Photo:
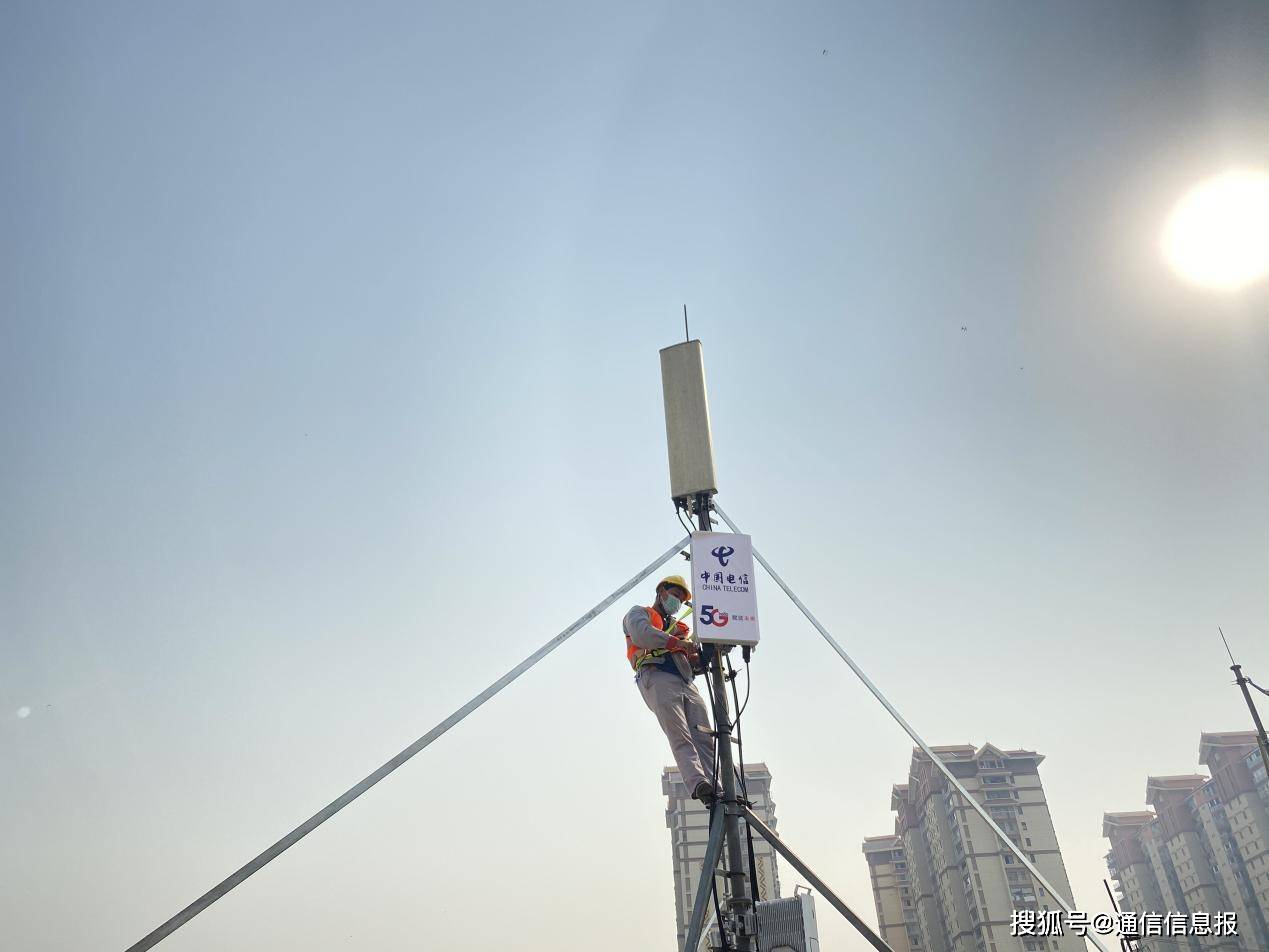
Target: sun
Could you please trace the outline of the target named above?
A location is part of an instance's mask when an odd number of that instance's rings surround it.
[[[1178,202],[1166,220],[1162,241],[1163,255],[1172,268],[1185,280],[1199,286],[1233,293],[1253,284],[1269,274],[1269,174],[1256,171],[1230,171],[1198,184]]]

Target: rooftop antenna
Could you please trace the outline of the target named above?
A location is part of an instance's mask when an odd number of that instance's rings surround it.
[[[1223,633],[1222,627],[1218,626],[1218,631],[1221,636],[1231,661],[1231,665],[1236,664],[1235,660],[1230,649],[1228,642]]]
[[[684,302],[683,306],[685,337],[685,343],[690,341],[690,334],[688,328],[688,320],[686,304]]]
[[[1231,670],[1234,674],[1238,685],[1244,698],[1256,729],[1258,745],[1262,763],[1269,768],[1269,738],[1247,687],[1249,683],[1263,693],[1269,694],[1269,692],[1257,685],[1242,673],[1241,666],[1235,661],[1222,629],[1218,625],[1218,631],[1221,636],[1231,660]]]

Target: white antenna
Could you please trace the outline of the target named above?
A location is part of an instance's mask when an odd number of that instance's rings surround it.
[[[703,493],[712,496],[718,491],[712,451],[712,438],[706,390],[701,342],[689,340],[660,350],[664,405],[672,500],[686,508],[686,501]]]

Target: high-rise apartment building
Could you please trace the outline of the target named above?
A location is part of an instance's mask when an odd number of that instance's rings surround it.
[[[907,783],[892,787],[891,806],[896,814],[894,835],[867,838],[862,847],[869,864],[881,935],[899,952],[1084,952],[1084,941],[1076,936],[1035,937],[1010,935],[1014,909],[1031,909],[1042,912],[1061,908],[1033,878],[919,748],[914,748]],[[970,745],[936,747],[931,749],[1069,903],[1072,893],[1037,770],[1044,757],[1034,751],[1001,749],[989,744],[977,749]]]
[[[681,950],[690,922],[709,834],[709,812],[699,801],[692,799],[676,767],[666,767],[662,775],[662,790],[667,797],[666,824],[670,831],[672,851],[677,929],[677,949]],[[769,827],[776,829],[775,807],[771,797],[771,774],[764,763],[745,764],[747,797],[755,814]],[[755,833],[752,838],[757,875],[759,900],[772,900],[780,897],[775,850]],[[729,883],[722,874],[726,858],[725,850],[716,877],[720,900],[727,895]],[[742,834],[746,826],[742,819]]]
[[[924,952],[919,931],[915,926],[915,899],[911,885],[911,876],[902,839],[896,835],[882,835],[865,838],[863,850],[868,863],[878,921],[878,934],[896,952]]]
[[[1148,949],[1158,945],[1160,952],[1210,952],[1251,948],[1269,948],[1269,785],[1254,732],[1201,733],[1198,759],[1211,773],[1148,777],[1145,800],[1154,810],[1104,814],[1103,834],[1112,844],[1106,860],[1119,892],[1120,909],[1141,913],[1178,913],[1190,920],[1196,914],[1235,913],[1239,935],[1191,935],[1152,944],[1148,937],[1144,943]]]
[[[1112,851],[1106,856],[1112,879],[1118,884],[1121,895],[1118,902],[1121,909],[1136,911],[1156,911],[1164,908],[1164,901],[1158,885],[1158,880],[1141,836],[1143,828],[1155,818],[1153,812],[1138,811],[1104,815],[1102,835],[1112,842]]]

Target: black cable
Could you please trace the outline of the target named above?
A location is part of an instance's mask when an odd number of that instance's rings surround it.
[[[719,731],[715,730],[713,736],[713,760],[711,784],[714,796],[710,809],[711,825],[712,829],[713,810],[721,808],[721,801],[718,795]],[[731,950],[728,942],[718,894],[716,872],[711,872],[711,891],[715,908],[716,921],[724,950]],[[706,664],[706,678],[707,692],[710,699],[713,719],[717,723],[718,715],[718,707]]]
[[[705,680],[711,708],[711,715],[715,723],[715,729],[713,737],[713,759],[711,783],[715,799],[718,799],[719,736],[721,732],[717,730],[718,708],[708,669],[708,660],[705,664]]]
[[[746,694],[744,704],[739,707],[737,713],[737,723],[739,723],[739,719],[748,703],[751,690],[751,670],[749,661],[745,660],[746,680]]]
[[[743,709],[739,702],[738,691],[735,682],[735,672],[728,657],[727,664],[731,677],[733,697],[737,710],[735,725],[737,738],[740,784],[743,796],[747,804],[753,808],[748,796],[743,753],[743,737],[741,729],[741,713]],[[750,824],[746,821],[745,825],[751,888],[751,899],[754,908],[756,921],[756,905],[760,901],[755,853],[753,848],[752,831]],[[748,701],[748,689],[747,687],[746,705]]]
[[[1269,696],[1269,691],[1262,687],[1257,684],[1248,677],[1244,676],[1244,677],[1248,684],[1255,688],[1263,694]]]
[[[743,739],[740,724],[740,715],[743,709],[739,703],[738,692],[735,683],[735,672],[728,657],[726,658],[727,668],[729,673],[734,702],[737,708],[736,720],[730,725],[736,732],[737,738],[739,765],[739,783],[744,799],[748,801],[747,785],[744,777]],[[748,699],[747,694],[746,703]]]
[[[730,946],[727,937],[718,894],[717,883],[717,874],[711,876],[711,891],[715,908],[716,922],[722,943],[722,948],[730,952]],[[716,804],[714,808],[718,808]]]
[[[676,516],[681,525],[687,532],[689,536],[696,531],[690,524],[684,522],[681,509],[677,504],[675,510]]]
[[[748,703],[751,687],[751,680],[750,667],[748,662],[746,662],[746,672],[747,680],[745,701],[742,705],[737,701],[738,706],[735,720],[727,722],[729,730],[734,730],[738,727],[740,717]],[[737,676],[728,658],[727,662],[728,666],[729,676],[725,680],[731,681],[733,685],[733,696],[735,697],[737,693],[734,688],[734,681]]]
[[[713,794],[713,799],[710,810],[711,828],[712,824],[713,810],[722,808],[722,801],[719,795],[718,773],[719,763],[719,748],[721,731],[715,729],[713,736],[713,759],[711,783]],[[730,952],[730,946],[726,936],[726,931],[717,890],[717,877],[716,873],[711,876],[711,890],[715,907],[716,921],[724,950]],[[718,707],[708,669],[708,662],[706,662],[705,677],[713,720],[717,729]],[[722,665],[715,650],[713,654],[716,662]]]

